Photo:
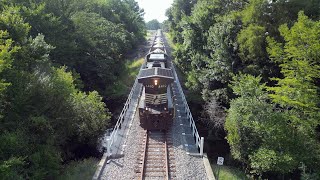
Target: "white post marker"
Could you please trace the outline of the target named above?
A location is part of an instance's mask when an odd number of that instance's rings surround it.
[[[220,166],[222,166],[224,161],[224,158],[222,157],[218,157],[217,162],[218,167],[217,180],[219,180],[219,178]]]
[[[204,144],[204,137],[201,137],[200,146],[200,155],[203,156],[203,150],[204,146],[203,148]]]
[[[223,165],[224,159],[223,157],[218,157],[217,164],[218,165]]]

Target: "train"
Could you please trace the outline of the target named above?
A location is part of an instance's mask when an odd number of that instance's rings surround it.
[[[138,83],[142,83],[142,88],[141,95],[139,101],[139,113],[140,125],[143,129],[148,130],[168,130],[173,122],[174,114],[173,95],[172,88],[172,84],[174,81],[173,71],[172,71],[170,62],[166,50],[163,39],[163,34],[161,30],[157,30],[157,32],[154,38],[151,46],[148,53],[145,57],[145,60],[142,68],[138,76]]]

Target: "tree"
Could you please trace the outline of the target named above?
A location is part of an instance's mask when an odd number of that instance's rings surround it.
[[[262,175],[266,172],[273,172],[283,174],[289,173],[298,168],[301,163],[309,165],[313,164],[312,168],[319,169],[318,159],[319,155],[319,144],[312,138],[305,133],[301,132],[294,124],[290,123],[291,119],[291,113],[276,109],[274,104],[268,103],[268,93],[264,90],[266,86],[260,83],[261,77],[256,78],[250,75],[235,76],[231,86],[234,91],[239,97],[231,101],[226,121],[226,129],[228,133],[227,138],[231,148],[232,156],[247,165],[251,172],[258,175]]]
[[[88,147],[96,147],[98,139],[103,133],[110,119],[110,114],[102,101],[102,97],[96,92],[83,93],[76,88],[73,75],[67,71],[66,67],[53,67],[49,57],[50,52],[54,47],[46,43],[44,35],[40,34],[33,38],[29,36],[30,30],[30,25],[24,21],[23,15],[27,11],[33,11],[27,7],[8,5],[1,8],[0,27],[0,60],[1,66],[0,79],[6,79],[1,84],[1,115],[0,120],[1,124],[0,139],[0,176],[5,179],[46,179],[52,177],[56,177],[61,169],[62,162],[66,162],[76,157],[77,150],[84,145]]]
[[[7,39],[9,35],[7,31],[0,30],[0,74],[11,66],[12,58],[12,54],[16,52],[19,48],[17,46],[13,46],[13,42],[12,39]],[[0,79],[0,102],[1,106],[0,109],[3,105],[4,101],[3,96],[4,92],[6,89],[10,84],[11,83],[6,82],[2,79]],[[3,77],[3,75],[0,76]]]
[[[113,23],[95,13],[77,12],[71,18],[75,26],[76,39],[77,50],[77,54],[82,61],[75,61],[75,67],[80,74],[82,79],[85,83],[85,89],[90,91],[95,90],[99,91],[101,94],[106,95],[106,90],[110,84],[112,88],[112,82],[116,81],[117,74],[119,74],[121,66],[118,67],[114,64],[120,64],[122,51],[129,48],[126,33],[122,26]]]
[[[276,103],[280,105],[290,117],[290,125],[295,127],[296,134],[303,134],[304,140],[311,143],[304,146],[312,146],[308,148],[319,152],[319,142],[316,130],[320,123],[319,102],[320,104],[319,93],[319,84],[316,80],[320,78],[320,68],[319,63],[320,58],[319,54],[320,46],[320,33],[319,29],[320,23],[319,21],[315,22],[310,19],[301,11],[298,16],[298,21],[290,28],[285,24],[280,26],[279,30],[285,41],[285,43],[280,43],[271,38],[268,38],[269,46],[268,51],[271,57],[275,62],[280,63],[281,72],[285,78],[277,78],[273,79],[278,83],[275,87],[270,87],[267,89],[271,92],[270,96],[274,103]],[[319,172],[319,156],[315,156],[313,162],[304,162],[311,171],[312,172]],[[312,153],[319,155],[316,151]]]
[[[320,42],[319,38],[320,34],[319,28],[320,22],[315,22],[311,20],[301,12],[299,14],[298,21],[289,29],[287,25],[282,25],[279,30],[285,41],[284,44],[276,42],[273,38],[268,38],[269,46],[268,51],[272,59],[276,62],[280,63],[281,71],[285,78],[281,79],[279,78],[275,79],[278,83],[276,87],[270,87],[269,90],[273,91],[275,95],[270,95],[275,103],[279,103],[280,105],[294,107],[295,109],[310,112],[318,109],[318,104],[320,100],[317,92],[318,88],[315,83],[315,79],[320,77],[320,69],[319,65],[320,61],[320,56],[318,52],[320,48]]]
[[[232,88],[239,97],[231,102],[231,106],[227,117],[226,126],[228,133],[227,137],[232,150],[234,157],[248,164],[254,173],[262,174],[265,172],[277,172],[285,174],[291,172],[296,169],[302,164],[307,167],[308,173],[314,173],[319,172],[320,164],[320,146],[316,131],[319,124],[320,115],[318,106],[319,102],[318,88],[315,79],[319,77],[319,54],[320,44],[319,37],[320,33],[319,28],[319,22],[313,22],[300,11],[298,20],[290,29],[286,25],[282,25],[279,30],[285,41],[283,44],[275,41],[273,38],[268,38],[269,45],[268,50],[270,56],[275,62],[280,63],[281,72],[285,78],[274,78],[277,83],[276,87],[267,87],[264,85],[258,85],[262,78],[255,78],[246,75],[236,76],[233,82]],[[268,103],[267,95],[272,99],[273,103]],[[267,88],[270,92],[269,96],[263,89]]]
[[[224,107],[220,105],[220,103],[215,99],[210,99],[212,100],[208,102],[203,106],[205,114],[204,115],[206,119],[203,120],[205,124],[213,129],[218,130],[220,130],[224,128],[226,116],[226,112]]]
[[[169,32],[170,28],[170,22],[168,20],[164,20],[161,24],[161,29],[165,32]]]
[[[192,9],[192,8],[197,1],[195,0],[175,0],[173,3],[172,7],[169,8],[166,12],[166,16],[167,16],[170,23],[169,24],[169,25],[171,29],[170,33],[172,37],[174,43],[180,43],[180,45],[183,41],[183,40],[181,36],[181,32],[183,31],[181,20],[182,22],[183,17],[190,16]]]
[[[202,95],[204,106],[205,123],[210,124],[217,119],[222,120],[216,113],[221,109],[216,107],[218,103],[228,109],[225,128],[228,133],[227,137],[233,157],[245,165],[251,173],[261,176],[268,174],[282,175],[297,171],[303,165],[304,177],[315,175],[319,167],[319,94],[319,40],[318,23],[312,20],[319,20],[319,1],[285,0],[239,0],[235,1],[221,0],[200,0],[182,5],[182,0],[176,0],[166,13],[170,30],[170,35],[175,43],[174,61],[180,69],[186,76],[186,85],[188,89]],[[302,9],[311,19],[298,14]],[[308,148],[313,155],[308,156]],[[299,21],[295,22],[299,15]]]
[[[148,30],[156,30],[162,28],[160,26],[162,25],[157,21],[159,20],[154,19],[146,23],[146,26]]]

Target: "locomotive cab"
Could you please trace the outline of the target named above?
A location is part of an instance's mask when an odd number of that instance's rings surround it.
[[[140,124],[144,129],[153,130],[166,130],[172,122],[173,118],[173,108],[171,88],[171,84],[174,80],[171,69],[157,67],[153,67],[148,69],[143,69],[139,75],[138,82],[143,84],[143,88],[141,96],[139,103],[139,108]]]

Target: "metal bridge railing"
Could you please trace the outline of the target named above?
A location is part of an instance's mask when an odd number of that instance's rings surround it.
[[[100,178],[101,174],[107,162],[107,161],[112,154],[111,153],[111,149],[114,144],[117,140],[119,131],[125,120],[126,114],[130,107],[130,104],[132,107],[132,100],[136,99],[137,101],[137,106],[139,102],[139,99],[138,101],[141,91],[141,87],[143,86],[138,86],[138,76],[137,76],[129,94],[124,106],[122,110],[115,126],[109,137],[107,137],[106,142],[107,140],[106,146],[107,152],[105,153],[104,154],[99,163],[97,167],[97,169],[92,179],[95,180],[101,179]],[[143,64],[140,68],[139,73],[144,66]],[[137,97],[133,98],[134,95],[137,95]]]
[[[183,91],[179,80],[174,66],[173,63],[171,65],[173,72],[177,85],[180,95],[181,93],[183,103],[185,107],[185,112],[187,115],[187,119],[189,120],[189,124],[192,130],[192,135],[193,135],[195,139],[196,145],[200,150],[200,155],[203,156],[204,138],[205,137],[200,137],[194,121],[192,114],[190,110],[186,99]]]
[[[125,119],[125,116],[130,106],[131,102],[133,98],[132,97],[135,92],[138,82],[138,76],[135,80],[135,81],[129,94],[123,109],[122,110],[119,117],[117,122],[111,134],[107,140],[107,156],[110,156],[111,154],[111,148],[114,142],[117,140],[118,136],[119,129],[121,129],[121,127]],[[140,94],[141,90],[141,86],[138,91],[136,93]],[[143,65],[142,65],[139,71],[140,74],[140,72],[143,67]],[[137,102],[138,104],[138,101]]]
[[[137,82],[137,80],[135,80],[135,82],[127,99],[123,109],[122,110],[119,117],[117,122],[110,136],[107,140],[107,155],[109,156],[111,153],[111,147],[113,144],[117,139],[118,135],[117,136],[119,129],[120,129],[122,124],[124,121],[125,115],[130,106],[131,100],[133,93],[134,90]]]

